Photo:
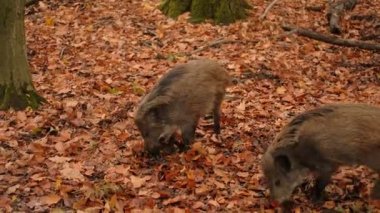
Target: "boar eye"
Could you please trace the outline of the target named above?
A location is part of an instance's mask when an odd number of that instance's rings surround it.
[[[164,144],[165,142],[165,137],[164,136],[160,136],[158,140],[160,144]]]
[[[278,186],[277,187],[281,185],[281,184],[280,180],[276,180],[274,184],[276,185],[274,186]]]

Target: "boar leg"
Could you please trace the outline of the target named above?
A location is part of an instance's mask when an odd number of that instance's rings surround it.
[[[220,108],[223,98],[223,93],[218,93],[217,92],[216,97],[214,104],[213,111],[214,127],[214,131],[216,134],[220,134]]]
[[[182,137],[183,143],[179,148],[181,152],[185,151],[189,149],[190,145],[194,140],[196,127],[196,122],[190,122],[186,124],[182,127]]]
[[[380,199],[380,181],[379,179],[375,181],[375,184],[372,190],[371,194],[371,198],[374,199]]]
[[[324,190],[328,183],[329,184],[331,177],[335,170],[336,169],[329,166],[322,166],[322,168],[321,169],[317,171],[318,175],[316,179],[315,186],[314,191],[313,189],[312,200],[315,202],[320,202],[324,200],[324,195],[325,197]]]

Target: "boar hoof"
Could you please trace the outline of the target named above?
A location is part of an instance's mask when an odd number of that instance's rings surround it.
[[[151,159],[155,162],[160,162],[165,159],[160,155],[158,154],[154,155],[151,155]]]
[[[160,151],[145,151],[146,155],[153,158],[156,158],[160,156]]]
[[[171,145],[167,145],[169,146],[164,147],[162,151],[164,154],[172,154],[176,152],[176,150],[175,146]]]
[[[374,199],[380,199],[380,180],[377,180],[372,190],[371,194],[371,198]]]
[[[281,204],[282,209],[281,207],[283,213],[291,213],[293,208],[294,208],[294,203],[291,201],[286,201]]]
[[[312,202],[316,204],[323,204],[325,200],[325,196],[326,198],[324,191],[322,191],[314,189],[312,193],[311,198]]]
[[[190,149],[190,146],[186,144],[182,144],[184,145],[178,146],[179,150],[179,152],[184,152]]]

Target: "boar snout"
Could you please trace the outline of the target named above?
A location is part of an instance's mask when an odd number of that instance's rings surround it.
[[[177,127],[174,125],[166,125],[164,128],[163,132],[160,135],[158,139],[158,143],[162,145],[167,145],[171,143],[172,142],[172,138],[177,130]]]
[[[147,141],[144,144],[144,150],[151,155],[158,155],[160,152],[162,145],[160,143]]]
[[[171,143],[173,143],[173,136],[175,133],[177,129],[177,127],[173,125],[166,125],[165,127],[164,125],[162,132],[159,136],[159,137],[152,140],[147,140],[145,143],[144,147],[145,151],[149,152],[150,154],[155,155],[159,154],[162,148],[172,145]]]

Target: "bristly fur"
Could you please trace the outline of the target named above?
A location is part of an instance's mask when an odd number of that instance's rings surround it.
[[[322,197],[325,186],[330,182],[331,176],[339,166],[346,165],[365,165],[377,172],[380,172],[380,108],[364,104],[333,104],[314,109],[303,113],[297,116],[288,123],[280,132],[275,139],[273,144],[269,146],[262,159],[262,165],[264,174],[268,180],[272,198],[281,202],[289,200],[295,187],[302,183],[307,173],[311,172],[316,175],[316,179],[315,188],[313,192],[313,198],[319,201]],[[380,180],[377,180],[371,194],[372,198],[380,198]]]
[[[146,150],[153,153],[158,153],[162,147],[173,143],[173,137],[174,132],[179,132],[182,134],[183,144],[186,146],[193,141],[196,126],[200,116],[212,112],[214,116],[214,129],[215,133],[219,134],[220,128],[220,106],[224,96],[226,87],[231,84],[231,79],[225,69],[216,62],[209,60],[195,60],[182,65],[178,65],[164,75],[162,77],[150,93],[145,96],[138,108],[135,115],[135,122],[143,136]]]
[[[327,115],[330,113],[334,112],[336,106],[332,105],[328,105],[323,107],[307,111],[304,113],[298,115],[291,120],[283,129],[283,130],[278,136],[275,140],[276,146],[277,147],[285,146],[289,146],[291,142],[296,143],[298,142],[297,134],[300,126],[307,121],[311,119],[313,119],[317,117],[322,117]],[[286,141],[286,143],[282,144],[281,141]]]

